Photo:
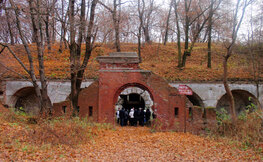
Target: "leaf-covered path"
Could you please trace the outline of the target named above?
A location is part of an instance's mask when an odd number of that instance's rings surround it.
[[[180,161],[184,160],[205,161],[209,160],[211,161],[234,160],[247,160],[255,158],[260,158],[253,155],[253,151],[242,151],[236,148],[233,148],[234,146],[227,145],[221,142],[217,142],[209,139],[194,135],[182,133],[170,132],[165,132],[151,133],[148,128],[134,127],[130,127],[122,128],[118,127],[116,131],[110,131],[104,134],[98,138],[91,144],[89,148],[85,149],[86,158],[87,160],[116,161]]]
[[[213,140],[207,137],[196,136],[188,133],[168,132],[158,132],[152,133],[148,127],[116,127],[116,129],[107,129],[101,128],[92,130],[92,136],[90,136],[88,142],[82,142],[83,144],[74,145],[62,144],[55,145],[49,144],[31,144],[29,139],[26,132],[34,130],[37,131],[38,129],[29,128],[29,127],[17,124],[6,123],[3,119],[0,123],[0,161],[108,161],[190,161],[226,161],[233,160],[237,161],[252,160],[263,160],[263,153],[256,152],[250,149],[243,151],[234,144],[230,144],[224,140]],[[63,131],[67,131],[65,127]],[[50,138],[56,138],[51,136]]]

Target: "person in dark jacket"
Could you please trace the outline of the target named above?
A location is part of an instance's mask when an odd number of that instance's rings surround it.
[[[144,126],[144,116],[145,114],[143,109],[141,108],[139,108],[138,114],[139,124],[140,126]]]
[[[134,126],[137,126],[138,122],[138,117],[139,119],[138,113],[138,109],[135,109],[134,112]]]
[[[151,113],[149,109],[147,109],[145,115],[146,121],[146,125],[149,126],[150,125],[150,121]]]
[[[123,126],[124,126],[124,124],[125,112],[124,108],[122,108],[119,113],[120,121],[120,125]]]
[[[124,121],[124,126],[127,126],[128,124],[129,117],[129,113],[128,109],[125,110]]]

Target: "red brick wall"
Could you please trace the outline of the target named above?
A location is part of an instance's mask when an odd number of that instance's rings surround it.
[[[93,83],[88,87],[82,90],[81,91],[79,95],[79,103],[78,101],[79,107],[79,116],[82,117],[86,117],[90,120],[92,120],[97,121],[98,115],[98,81],[96,81]],[[53,112],[54,116],[66,115],[65,114],[63,111],[63,106],[66,106],[66,114],[71,115],[72,113],[71,101],[64,101],[62,102],[53,104]],[[92,106],[92,116],[89,116],[89,107]]]
[[[99,122],[115,123],[115,104],[117,103],[118,97],[123,90],[129,87],[137,87],[149,92],[154,103],[152,109],[155,113],[157,117],[153,124],[155,128],[160,130],[171,129],[183,130],[185,127],[185,119],[188,118],[188,111],[185,111],[185,96],[181,96],[176,88],[172,87],[162,78],[149,71],[140,70],[138,65],[139,61],[137,57],[115,57],[112,56],[108,57],[100,57],[100,63],[99,80],[94,82],[94,83],[80,92],[79,99],[79,104],[80,110],[79,115],[83,117],[89,115],[89,107],[93,106],[93,114],[92,119]],[[64,103],[54,104],[54,109],[61,110]],[[178,116],[175,118],[175,108],[178,108]],[[124,53],[115,55],[116,56],[126,55]]]
[[[96,81],[93,83],[88,87],[82,90],[79,95],[79,105],[80,109],[79,114],[80,117],[85,117],[87,116],[89,120],[92,120],[97,121],[98,119],[98,97],[99,83],[100,82]],[[92,116],[89,116],[90,112],[88,111],[90,110],[89,107],[92,107]]]
[[[114,107],[117,101],[117,98],[121,91],[129,87],[138,87],[148,91],[151,95],[154,102],[153,110],[155,111],[158,120],[160,124],[160,129],[171,129],[175,128],[175,121],[179,122],[179,127],[183,129],[183,122],[184,116],[183,112],[185,105],[185,103],[182,96],[180,96],[175,88],[169,86],[165,80],[158,76],[150,72],[118,72],[110,71],[106,72],[100,72],[99,79],[99,98],[98,121],[103,122],[114,123],[114,116],[115,112]],[[179,107],[179,117],[176,119],[174,116],[174,107]]]
[[[192,110],[192,120],[189,120],[187,126],[187,131],[192,133],[196,134],[207,133],[204,131],[209,130],[213,130],[217,128],[216,112],[215,109],[211,108],[205,108],[197,107],[193,107]]]
[[[59,103],[54,103],[53,106],[53,116],[58,116],[65,115],[65,113],[63,111],[63,106],[66,106],[66,113],[67,115],[71,115],[72,114],[72,110],[70,101],[67,100]]]

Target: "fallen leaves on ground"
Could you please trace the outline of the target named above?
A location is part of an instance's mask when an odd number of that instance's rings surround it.
[[[170,43],[165,46],[160,44],[152,43],[154,44],[144,44],[141,50],[142,62],[140,65],[141,69],[150,70],[171,82],[178,81],[221,81],[223,74],[223,56],[225,52],[224,48],[219,44],[213,44],[212,65],[211,69],[207,68],[207,44],[203,43],[197,43],[191,55],[187,57],[186,67],[182,68],[177,68],[178,58],[176,43]],[[70,79],[70,70],[69,49],[64,49],[62,53],[58,53],[59,44],[54,44],[50,53],[46,51],[44,57],[45,63],[45,74],[48,79]],[[235,52],[229,61],[229,79],[234,81],[238,80],[245,81],[250,81],[254,79],[254,73],[251,60],[249,61],[250,55],[240,54],[235,54]],[[2,76],[5,78],[13,78],[25,79],[20,77],[22,75],[26,78],[30,77],[26,72],[6,49],[0,56],[0,62],[13,71],[2,68],[3,72]],[[107,55],[111,52],[115,52],[115,49],[111,46],[107,44],[102,46],[95,48],[92,53],[86,70],[84,75],[84,79],[94,79],[98,78],[99,63],[95,60],[97,56]],[[23,46],[19,45],[11,47],[26,66],[29,67],[26,53]],[[121,46],[123,52],[137,52],[137,44],[127,43],[126,45],[124,42]],[[38,76],[38,69],[36,44],[31,44],[30,48],[32,52],[37,78]],[[85,51],[85,45],[83,45],[82,50]],[[258,61],[263,60],[262,56]],[[263,77],[261,73],[259,77]],[[0,68],[1,70],[1,63]]]
[[[82,143],[73,145],[63,144],[57,144],[53,145],[48,143],[38,144],[40,143],[30,143],[30,137],[26,137],[26,132],[31,131],[38,125],[23,125],[15,123],[11,123],[4,120],[0,117],[0,161],[77,161],[75,160],[84,161],[190,161],[209,161],[250,160],[263,160],[263,153],[257,152],[251,149],[242,150],[235,145],[223,140],[214,140],[210,138],[193,135],[188,133],[172,132],[158,132],[152,133],[148,127],[121,127],[117,126],[113,129],[106,129],[102,127],[97,127],[97,129],[93,129],[95,136],[86,137],[90,139]]]

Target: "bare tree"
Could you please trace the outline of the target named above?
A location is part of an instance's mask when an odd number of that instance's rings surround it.
[[[213,20],[213,16],[215,12],[218,8],[220,5],[222,1],[223,0],[218,0],[218,5],[217,3],[215,7],[215,2],[216,4],[217,0],[210,0],[210,6],[208,20],[207,30],[205,35],[208,35],[208,41],[207,39],[208,48],[207,59],[208,57],[207,63],[207,67],[210,68],[212,67],[212,61],[211,57],[212,53],[211,45],[212,41],[212,36]]]
[[[48,49],[49,53],[51,49],[51,45],[50,30],[50,22],[49,18],[50,20],[50,14],[49,16],[50,11],[50,7],[49,0],[47,0],[46,3],[46,13],[45,13],[46,15],[44,20],[45,24],[46,37]]]
[[[16,25],[17,27],[28,58],[29,66],[29,70],[26,66],[17,56],[13,50],[7,45],[2,43],[0,44],[4,47],[3,48],[2,52],[6,47],[9,51],[19,63],[28,74],[30,75],[31,81],[33,85],[38,99],[38,103],[40,110],[40,114],[51,114],[51,111],[52,105],[47,92],[47,81],[45,75],[44,61],[43,56],[44,56],[43,49],[44,51],[44,46],[43,42],[44,42],[42,27],[42,20],[41,22],[42,16],[40,10],[40,4],[39,0],[34,1],[30,0],[28,1],[30,9],[30,14],[32,22],[32,27],[35,33],[35,37],[34,40],[36,41],[37,47],[38,66],[39,70],[40,85],[41,87],[37,84],[37,78],[35,73],[33,57],[32,58],[32,53],[25,38],[24,33],[22,30],[21,23],[19,18],[19,14],[20,10],[19,9],[16,5],[13,0],[9,0],[10,3],[15,13],[16,21]]]
[[[208,58],[207,67],[210,68],[211,68],[211,52],[212,54],[211,49],[212,33],[212,24],[213,12],[213,8],[214,0],[210,0],[210,4],[211,4],[209,11],[208,26],[208,30],[207,28],[208,34],[208,56],[207,54]]]
[[[178,67],[182,67],[182,59],[181,44],[181,32],[179,23],[178,8],[178,1],[176,0],[174,0],[174,5],[175,19],[176,23],[177,35],[177,41],[178,57]]]
[[[234,14],[232,22],[232,27],[231,38],[224,43],[226,49],[226,53],[223,60],[223,66],[224,70],[223,77],[223,82],[228,98],[230,105],[230,112],[232,117],[232,121],[235,123],[237,119],[237,115],[236,114],[234,98],[231,90],[229,86],[227,77],[228,73],[228,61],[230,57],[231,57],[233,52],[233,48],[235,44],[237,37],[237,35],[244,17],[244,16],[247,6],[251,4],[254,0],[237,0],[237,2],[234,10]],[[239,19],[239,15],[241,15],[240,17]],[[241,11],[241,13],[238,12]]]
[[[17,32],[15,26],[14,18],[15,20],[15,18],[9,3],[7,2],[9,1],[2,1],[0,4],[0,19],[3,20],[0,24],[0,40],[4,41],[2,42],[11,43],[9,44],[14,45],[17,40],[15,37]],[[1,13],[4,11],[4,14]]]
[[[165,31],[164,43],[162,44],[166,45],[168,38],[169,26],[169,22],[171,14],[171,12],[173,4],[173,0],[171,0],[169,7],[169,11],[167,17]]]
[[[60,37],[59,53],[60,52],[64,51],[63,50],[63,43],[66,50],[68,47],[68,43],[66,39],[67,25],[67,21],[69,14],[68,15],[69,11],[69,6],[67,7],[66,12],[65,14],[65,1],[63,0],[61,0],[60,5],[61,3],[61,13],[58,12],[58,10],[55,10],[57,19],[58,19],[61,24]]]
[[[13,31],[11,25],[10,15],[8,10],[6,9],[5,8],[6,18],[6,19],[8,27],[8,31],[10,35],[10,41],[11,45],[14,45],[15,44],[14,40],[14,36]]]
[[[78,32],[78,39],[76,43],[75,39],[76,41],[76,30],[75,9],[75,0],[70,0],[69,7],[69,12],[70,34],[70,40],[69,44],[70,54],[71,79],[71,101],[73,108],[73,116],[77,114],[78,108],[78,98],[84,73],[86,68],[94,46],[95,39],[93,36],[93,31],[95,14],[95,10],[98,0],[92,0],[91,4],[89,20],[87,32],[85,40],[86,47],[85,48],[85,52],[82,64],[81,61],[81,51],[82,43],[84,35],[85,27],[86,22],[85,21],[86,5],[85,0],[81,0],[80,17],[80,24]]]
[[[152,16],[153,11],[155,10],[154,1],[155,0],[149,0],[149,5],[147,9],[145,6],[143,12],[142,10],[143,16],[144,19],[140,20],[142,25],[143,32],[144,34],[146,44],[147,43],[151,43],[152,41],[150,35],[150,27]],[[143,5],[146,6],[145,1],[146,0],[142,0]]]
[[[193,11],[190,10],[193,8],[192,2],[193,4],[193,1],[191,0],[184,0],[184,27],[185,41],[184,52],[183,54],[181,66],[184,67],[186,63],[186,60],[187,56],[190,56],[193,49],[195,43],[199,37],[200,32],[202,31],[208,19],[208,16],[205,15],[206,11],[210,8],[206,6],[204,7],[202,7],[198,2],[198,5],[194,7],[196,10],[195,14],[193,16]],[[197,22],[197,27],[193,34],[193,39],[191,43],[191,45],[189,48],[189,37],[190,27]]]
[[[262,11],[258,11],[254,16],[252,11],[253,9],[252,5],[251,7],[250,23],[250,27],[248,30],[247,38],[246,42],[247,44],[246,45],[247,51],[245,50],[249,55],[249,61],[251,62],[252,66],[251,71],[253,76],[253,80],[256,86],[256,96],[259,101],[259,92],[260,94],[259,88],[260,82],[262,79],[263,70],[263,66],[262,62],[263,54],[262,56],[263,49],[262,45],[263,43],[261,39],[263,30],[263,14],[262,16],[263,9]],[[257,107],[261,107],[260,103]]]
[[[138,54],[140,62],[142,61],[141,56],[141,40],[143,21],[143,17],[145,5],[145,2],[144,4],[143,2],[141,6],[141,1],[139,0],[138,1],[138,12],[139,20],[140,20],[138,31]]]
[[[118,2],[117,4],[117,0],[113,0],[113,9],[109,7],[100,1],[98,2],[107,9],[112,15],[113,24],[115,32],[115,47],[118,53],[119,52],[121,51],[120,44],[120,25],[121,13],[120,15],[121,11],[120,12],[121,5],[121,0],[118,0]],[[118,8],[119,10],[116,9]],[[118,10],[119,12],[117,12]]]

